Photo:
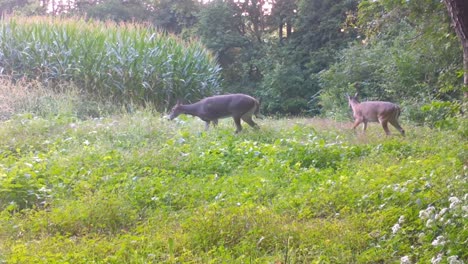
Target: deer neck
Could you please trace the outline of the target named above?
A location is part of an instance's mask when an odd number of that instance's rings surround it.
[[[180,107],[184,114],[188,114],[194,116],[200,116],[201,112],[200,109],[200,105],[196,104],[182,105]]]
[[[360,103],[355,101],[351,101],[350,104],[351,107],[354,112],[358,111],[359,109],[359,107]]]

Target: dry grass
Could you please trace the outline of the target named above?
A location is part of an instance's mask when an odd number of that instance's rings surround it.
[[[50,116],[66,116],[84,119],[91,117],[97,117],[115,112],[120,112],[120,107],[112,102],[108,101],[99,100],[88,95],[74,84],[67,82],[55,84],[55,88],[53,89],[42,84],[38,81],[26,80],[14,81],[5,78],[0,80],[0,121],[9,119],[18,114],[29,113],[39,116],[45,117]]]
[[[38,104],[38,99],[45,97],[49,97],[53,95],[53,92],[44,88],[40,83],[36,82],[26,81],[22,80],[14,82],[9,79],[0,79],[0,120],[4,120],[8,119],[15,114],[22,112],[33,107]]]

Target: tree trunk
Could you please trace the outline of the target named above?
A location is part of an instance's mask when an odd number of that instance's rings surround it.
[[[461,42],[463,49],[464,78],[464,85],[463,89],[465,98],[468,98],[468,0],[443,0],[447,8],[457,35]]]
[[[281,20],[279,24],[278,31],[279,38],[279,42],[282,43],[283,41],[283,25],[284,27],[282,19],[280,18]]]
[[[290,38],[291,37],[292,29],[292,24],[290,20],[288,20],[287,25],[287,38]]]
[[[465,39],[462,41],[463,49],[464,56],[463,54],[464,72],[464,87],[463,89],[465,98],[468,98],[468,40],[466,39]]]

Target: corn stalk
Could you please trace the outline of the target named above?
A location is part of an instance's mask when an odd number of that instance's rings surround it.
[[[59,82],[72,81],[86,91],[100,98],[110,99],[118,103],[144,105],[149,103],[154,105],[156,109],[165,110],[177,99],[183,98],[189,102],[219,92],[220,78],[220,69],[215,59],[198,40],[186,42],[172,35],[159,32],[145,25],[128,23],[122,24],[106,23],[76,19],[36,17],[11,17],[3,19],[0,23],[0,73],[18,79],[37,79],[53,89]]]

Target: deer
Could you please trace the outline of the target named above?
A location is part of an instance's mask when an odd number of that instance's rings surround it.
[[[236,127],[236,134],[242,131],[241,119],[246,123],[255,129],[259,129],[259,127],[252,119],[252,115],[254,115],[258,118],[260,118],[259,113],[260,102],[256,99],[248,95],[238,93],[240,94],[230,94],[207,97],[199,101],[192,104],[181,104],[179,99],[173,108],[168,118],[172,120],[181,114],[186,114],[198,117],[205,122],[205,129],[208,130],[211,122],[215,128],[218,123],[218,119],[232,117],[234,120]]]
[[[405,136],[405,131],[400,125],[398,121],[401,111],[400,107],[394,103],[383,101],[373,101],[359,102],[358,98],[358,92],[353,96],[346,95],[348,99],[349,105],[353,111],[353,115],[355,120],[353,126],[353,130],[363,122],[363,131],[366,131],[368,122],[379,122],[382,126],[387,136],[389,136],[391,133],[388,127],[388,122],[392,125],[400,132],[402,136]]]

